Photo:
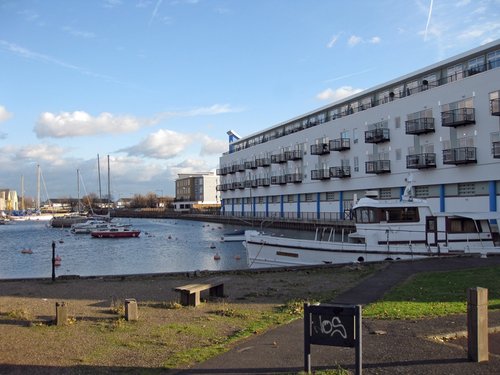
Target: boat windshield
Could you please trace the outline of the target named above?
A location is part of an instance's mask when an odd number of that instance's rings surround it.
[[[418,207],[385,207],[381,208],[369,207],[359,207],[354,210],[355,223],[378,223],[383,222],[392,223],[415,222],[419,222],[419,216]]]

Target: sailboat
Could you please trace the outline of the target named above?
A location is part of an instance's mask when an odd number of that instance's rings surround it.
[[[41,213],[40,193],[41,181],[42,177],[40,165],[37,165],[37,194],[35,210],[26,210],[24,206],[24,176],[21,176],[21,210],[13,212],[10,216],[10,219],[17,221],[25,221],[29,220],[38,221],[48,221],[52,219],[54,215],[51,213]]]

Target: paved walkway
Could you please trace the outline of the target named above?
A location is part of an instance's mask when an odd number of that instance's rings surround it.
[[[449,334],[467,331],[466,315],[456,315],[442,318],[411,321],[394,321],[363,319],[363,374],[496,374],[500,373],[500,334],[490,334],[490,357],[488,362],[476,363],[467,361],[467,350],[464,346],[465,340],[452,340],[445,343],[429,339],[430,336],[444,337]],[[194,368],[179,372],[183,374],[262,374],[297,373],[304,369],[303,320],[301,319],[244,341],[228,352],[200,364]],[[402,282],[415,273],[424,272],[456,270],[477,267],[500,265],[500,257],[491,257],[487,259],[473,258],[429,259],[420,261],[391,263],[352,289],[338,296],[333,302],[365,305],[379,299],[392,287]],[[312,346],[311,358],[313,370],[330,369],[338,367],[351,370],[354,374],[355,364],[355,349],[323,346]],[[500,311],[489,312],[489,327],[500,327]]]

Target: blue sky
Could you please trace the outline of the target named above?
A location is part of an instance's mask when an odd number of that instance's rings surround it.
[[[106,155],[111,159],[111,191],[115,198],[148,193],[174,195],[174,181],[178,173],[216,170],[220,154],[228,150],[226,131],[232,129],[244,136],[328,104],[361,90],[369,88],[496,39],[500,38],[500,0],[382,0],[376,1],[290,0],[0,0],[0,187],[20,190],[23,175],[26,196],[36,196],[36,166],[41,165],[43,181],[42,198],[77,197],[77,168],[81,174],[80,195],[98,191],[97,153],[101,160],[102,192],[107,192]]]

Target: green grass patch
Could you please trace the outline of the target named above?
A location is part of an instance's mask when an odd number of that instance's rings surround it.
[[[423,273],[416,275],[406,282],[390,291],[381,301],[368,305],[363,311],[363,316],[385,319],[411,319],[444,316],[452,314],[467,313],[467,289],[474,287],[488,288],[489,309],[500,309],[500,267],[489,267],[458,271],[446,272]]]

